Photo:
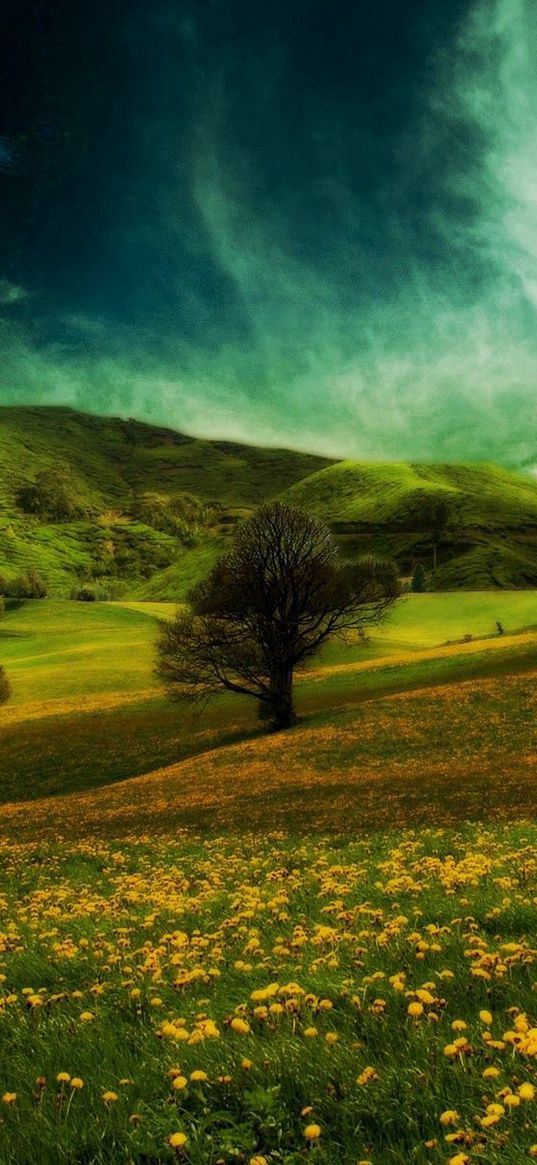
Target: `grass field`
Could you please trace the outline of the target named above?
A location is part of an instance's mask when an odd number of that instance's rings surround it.
[[[248,703],[228,697],[196,715],[164,700],[151,672],[157,619],[171,616],[170,604],[26,602],[0,622],[0,656],[13,682],[13,699],[0,713],[0,1165],[305,1165],[521,1165],[537,1156],[537,824],[537,595],[533,592],[408,596],[367,644],[333,644],[297,681],[300,723],[287,734],[261,734]],[[507,634],[494,635],[498,618]]]
[[[444,501],[447,515],[431,588],[438,590],[476,590],[535,587],[537,583],[537,483],[534,478],[489,465],[334,462],[315,455],[205,440],[123,418],[90,416],[64,407],[0,407],[0,574],[11,579],[30,567],[37,568],[47,580],[50,594],[64,597],[83,583],[103,587],[109,596],[156,600],[183,598],[191,585],[204,575],[227,544],[235,523],[263,501],[277,496],[331,522],[345,555],[352,557],[370,552],[397,560],[402,575],[410,574],[416,561],[433,570],[432,506]],[[20,494],[42,471],[61,465],[68,471],[70,494],[78,507],[70,520],[54,522],[26,511]],[[177,537],[165,520],[185,495],[202,516],[188,538]]]
[[[224,696],[208,711],[185,709],[166,700],[152,674],[157,618],[173,613],[174,607],[166,604],[80,604],[49,600],[24,603],[19,609],[8,612],[0,624],[0,658],[9,673],[13,688],[12,702],[0,711],[0,742],[2,761],[0,800],[6,801],[79,790],[147,773],[222,744],[254,736],[259,731],[251,703]],[[309,730],[325,717],[384,695],[445,683],[531,670],[537,666],[537,631],[480,640],[493,634],[499,617],[507,632],[521,632],[537,623],[537,597],[534,592],[504,592],[497,594],[408,596],[366,646],[333,644],[297,684],[298,704]],[[474,642],[445,648],[446,640],[459,640],[468,634],[476,637]]]

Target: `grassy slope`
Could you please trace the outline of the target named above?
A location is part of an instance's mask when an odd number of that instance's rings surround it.
[[[286,493],[288,501],[333,522],[355,527],[354,537],[347,532],[342,543],[349,554],[370,550],[391,555],[406,561],[413,557],[431,562],[432,538],[423,523],[422,506],[432,499],[445,501],[449,513],[434,581],[436,587],[469,589],[532,585],[537,569],[537,481],[491,466],[406,464],[382,465],[363,465],[347,461],[325,468],[292,486]]]
[[[193,580],[202,575],[221,543],[218,533],[208,531],[200,546],[187,551],[179,547],[174,539],[140,522],[125,524],[122,515],[132,501],[135,492],[154,492],[169,499],[185,491],[222,504],[231,514],[242,512],[329,462],[322,458],[293,452],[199,440],[136,422],[85,415],[70,409],[0,407],[0,571],[10,576],[32,564],[41,570],[55,590],[69,590],[79,571],[91,571],[99,544],[114,543],[115,555],[129,553],[132,561],[125,572],[138,597],[181,597]],[[82,521],[59,525],[41,525],[25,517],[16,506],[17,490],[40,470],[60,462],[70,465],[74,477],[78,502],[104,515],[98,522]],[[143,573],[155,576],[155,581],[144,582]]]
[[[38,829],[28,846],[7,843],[2,850],[2,907],[8,922],[2,956],[7,1002],[0,1010],[0,1094],[9,1093],[2,1106],[2,1165],[155,1165],[172,1161],[201,1165],[238,1162],[277,1165],[471,1165],[519,1165],[532,1159],[535,1140],[534,1062],[525,1032],[534,1017],[535,825],[438,828],[356,839],[301,837],[272,832],[267,818],[255,836],[201,839],[174,833],[174,822],[163,821],[166,837],[151,836],[140,804],[133,837],[41,840]],[[486,1120],[489,1103],[500,1101],[498,1124]],[[173,1151],[169,1138],[184,1133],[186,1148]],[[310,1145],[306,1133],[316,1125],[321,1136]]]
[[[179,546],[175,539],[141,522],[126,522],[124,515],[136,493],[155,493],[170,499],[185,491],[222,505],[232,521],[266,498],[282,493],[286,499],[349,529],[339,535],[343,551],[351,557],[369,550],[397,558],[404,574],[415,558],[431,563],[432,539],[423,521],[423,504],[440,497],[449,503],[449,520],[440,551],[434,586],[445,589],[479,589],[537,586],[537,482],[491,466],[335,463],[298,453],[198,440],[171,431],[116,418],[99,418],[57,408],[0,408],[0,571],[12,575],[29,565],[38,566],[57,593],[68,593],[76,578],[97,570],[130,597],[160,600],[184,597],[190,585],[202,576],[227,543],[223,525],[206,530],[192,550]],[[43,526],[23,516],[15,504],[17,489],[42,468],[61,461],[71,464],[78,501],[102,514],[98,520]]]
[[[165,700],[152,674],[156,619],[174,609],[166,604],[78,604],[48,601],[28,603],[8,613],[0,624],[0,654],[13,684],[13,700],[0,711],[0,745],[3,763],[0,785],[0,799],[9,800],[93,787],[135,776],[257,733],[254,709],[248,701],[224,696],[207,711],[189,710]],[[537,635],[530,633],[476,641],[451,648],[438,646],[469,633],[477,637],[493,633],[496,618],[501,617],[508,632],[515,632],[536,624],[537,596],[530,592],[506,592],[499,595],[412,595],[402,601],[389,623],[365,646],[332,644],[297,685],[298,705],[312,728],[318,717],[386,695],[459,680],[528,671],[537,666]]]

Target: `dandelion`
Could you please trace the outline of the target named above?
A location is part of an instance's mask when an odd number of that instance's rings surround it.
[[[111,1104],[119,1100],[118,1094],[111,1090],[106,1090],[102,1095],[102,1099],[105,1104]]]
[[[90,1011],[83,1011],[79,1017],[81,1022],[86,1023],[93,1021],[95,1018],[95,1014]]]
[[[423,1004],[417,1001],[412,1001],[414,1002],[409,1003],[407,1010],[408,1015],[412,1018],[419,1018],[423,1014],[424,1010]]]
[[[182,1075],[178,1075],[174,1077],[172,1084],[173,1089],[177,1091],[182,1091],[187,1087],[188,1081],[186,1077]]]
[[[70,1083],[71,1088],[78,1090],[82,1089],[84,1085],[83,1079],[79,1077],[72,1077]]]
[[[493,1017],[491,1012],[485,1009],[479,1011],[479,1018],[482,1023],[487,1026],[491,1025],[493,1021]]]
[[[524,1082],[519,1086],[518,1090],[518,1094],[522,1101],[531,1101],[535,1099],[536,1091],[535,1087],[532,1083],[528,1082]]]
[[[230,1026],[233,1031],[238,1034],[246,1034],[250,1032],[250,1026],[248,1022],[238,1017],[234,1017],[231,1021]]]
[[[7,1105],[12,1105],[16,1102],[18,1093],[12,1092],[7,1091],[3,1094],[2,1099],[3,1103]]]
[[[444,1126],[448,1126],[456,1123],[460,1120],[459,1115],[457,1111],[453,1109],[447,1109],[441,1114],[439,1119],[440,1123]]]
[[[168,1142],[171,1147],[175,1149],[179,1149],[183,1148],[186,1144],[188,1140],[187,1135],[183,1132],[177,1131],[179,1132],[172,1133],[168,1138]]]
[[[322,1130],[320,1126],[316,1123],[312,1123],[307,1125],[304,1130],[304,1136],[306,1140],[312,1142],[320,1138]]]
[[[366,1085],[372,1081],[378,1079],[378,1073],[374,1067],[368,1066],[361,1072],[357,1078],[357,1083],[362,1086]]]

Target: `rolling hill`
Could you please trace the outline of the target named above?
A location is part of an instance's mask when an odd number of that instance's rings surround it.
[[[168,429],[119,418],[104,418],[56,407],[0,407],[0,574],[9,579],[33,566],[45,577],[52,594],[68,595],[75,586],[101,586],[109,596],[151,600],[180,599],[225,548],[237,521],[263,500],[278,496],[326,519],[331,525],[345,555],[352,558],[368,552],[394,557],[403,576],[419,561],[425,563],[434,590],[526,588],[537,586],[537,481],[494,466],[443,464],[366,464],[350,461],[333,462],[318,456],[193,438]],[[57,519],[28,505],[27,494],[38,475],[66,475],[73,512]]]

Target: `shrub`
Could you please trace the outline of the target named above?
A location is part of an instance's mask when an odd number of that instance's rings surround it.
[[[47,597],[47,585],[37,570],[33,568],[29,568],[19,576],[10,580],[4,579],[2,583],[4,590],[3,592],[6,597],[23,599],[27,598],[38,599]]]
[[[10,682],[3,666],[0,664],[0,704],[4,703],[8,700],[11,693],[11,687]]]
[[[32,514],[44,521],[59,523],[79,519],[87,515],[89,511],[76,499],[76,484],[69,466],[58,465],[38,472],[33,482],[28,483],[21,488],[17,496],[18,505],[28,514]]]
[[[424,593],[427,589],[427,577],[425,569],[422,563],[418,563],[413,574],[411,587],[413,592],[418,593]]]
[[[96,592],[91,587],[83,587],[75,590],[71,594],[71,599],[84,602],[94,602],[97,598]]]

